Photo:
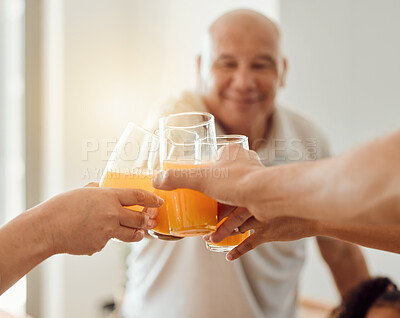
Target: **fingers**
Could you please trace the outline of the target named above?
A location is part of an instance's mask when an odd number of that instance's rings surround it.
[[[138,189],[120,189],[115,188],[113,189],[117,194],[121,205],[126,206],[139,205],[147,207],[160,207],[164,201],[159,197],[153,193],[146,191]]]
[[[226,258],[228,261],[232,261],[240,257],[246,253],[250,251],[262,243],[259,238],[257,234],[258,233],[255,233],[251,235],[240,244],[231,251],[227,253]]]
[[[237,207],[223,204],[222,203],[218,203],[218,219],[221,220],[223,219],[232,213]]]
[[[210,168],[204,167],[203,168],[187,169],[182,169],[178,170],[174,169],[163,171],[155,175],[152,180],[152,183],[155,188],[165,190],[171,190],[179,188],[187,188],[203,192],[203,187],[204,180],[207,176]]]
[[[158,213],[158,208],[144,208],[142,212],[146,212],[149,216],[151,219],[155,219],[157,217]]]
[[[213,243],[217,243],[221,241],[225,238],[231,235],[232,232],[234,232],[234,229],[240,226],[248,219],[252,216],[249,211],[245,208],[240,207],[230,214],[230,215],[219,227],[216,232],[213,233],[209,238]]]
[[[238,144],[229,144],[227,145],[222,147],[218,150],[217,157],[217,161],[220,160],[226,160],[230,161],[235,160],[239,158],[243,159],[247,159],[246,158],[251,160],[260,161],[260,159],[258,155],[255,151],[251,150],[247,150],[242,147]]]
[[[246,151],[238,144],[228,144],[228,145],[221,147],[218,151],[217,156],[217,160],[235,160],[240,152],[242,151]]]
[[[119,215],[119,219],[120,225],[131,228],[136,229],[141,228],[150,229],[155,227],[157,223],[156,223],[155,219],[151,218],[150,218],[149,214],[142,212],[134,211],[129,209],[123,208],[121,208]]]
[[[120,226],[115,230],[114,237],[122,241],[127,242],[137,242],[143,239],[144,235],[144,230],[140,229],[134,229],[122,226]]]
[[[249,152],[248,150],[248,155],[249,159],[256,160],[256,161],[260,161],[260,158],[256,151],[252,150],[250,150]]]
[[[240,233],[244,233],[249,230],[254,229],[260,226],[261,222],[256,219],[253,216],[248,219],[239,227],[238,228]]]

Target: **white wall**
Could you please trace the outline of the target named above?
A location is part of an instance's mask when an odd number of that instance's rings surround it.
[[[337,154],[377,136],[400,128],[400,92],[399,85],[400,63],[400,39],[399,35],[400,23],[398,16],[400,9],[400,2],[396,0],[377,1],[373,0],[327,0],[323,1],[313,0],[281,0],[281,19],[284,38],[284,48],[289,60],[289,71],[287,87],[282,96],[291,106],[306,114],[317,122],[324,129],[331,141],[333,152]],[[310,251],[310,255],[304,272],[301,290],[303,294],[333,300],[338,298],[332,284],[314,246]],[[388,253],[364,249],[373,274],[388,275],[400,284],[400,256]]]
[[[24,210],[24,203],[25,199],[24,190],[25,181],[24,148],[24,34],[25,5],[23,0],[0,0],[0,227]],[[0,308],[15,314],[22,314],[25,309],[26,280],[24,278],[0,297]]]
[[[140,98],[135,94],[141,94],[135,88],[140,79],[134,71],[132,44],[135,40],[132,15],[133,7],[132,1],[122,0],[113,1],[103,0],[69,0],[64,2],[65,12],[65,93],[64,125],[65,129],[64,146],[64,170],[65,188],[79,187],[91,181],[98,181],[101,175],[101,169],[105,166],[108,156],[105,152],[107,143],[118,137],[128,121],[136,116],[143,117],[144,110],[138,106]],[[101,306],[106,302],[112,301],[114,294],[119,293],[124,283],[124,251],[127,245],[110,242],[102,252],[91,257],[83,256],[67,256],[64,265],[64,318],[86,317],[91,318],[102,317]],[[84,150],[86,146],[94,150],[88,153]]]

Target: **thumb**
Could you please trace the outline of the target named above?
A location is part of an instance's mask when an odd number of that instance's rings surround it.
[[[122,206],[126,206],[139,205],[145,207],[159,207],[163,204],[163,200],[159,197],[153,193],[143,190],[139,189],[123,188],[114,188],[113,191],[115,191]]]
[[[155,175],[152,180],[152,183],[155,188],[165,190],[173,190],[179,188],[186,188],[203,192],[204,188],[204,182],[207,177],[208,168],[196,168],[192,169],[180,169],[178,170],[174,169],[163,171]]]
[[[91,182],[87,184],[83,187],[99,187],[99,183],[97,182]]]

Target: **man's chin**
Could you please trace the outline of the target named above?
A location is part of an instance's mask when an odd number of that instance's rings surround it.
[[[232,102],[227,104],[229,105],[228,107],[232,112],[236,112],[240,114],[246,114],[254,112],[256,112],[258,108],[258,103],[242,102]]]
[[[247,113],[245,117],[243,113],[235,112],[231,112],[227,114],[223,120],[219,119],[223,124],[229,131],[231,133],[239,134],[243,134],[250,129],[256,119],[252,116],[248,116],[248,114]]]
[[[251,103],[230,103],[224,109],[227,115],[235,121],[251,121],[255,120],[258,116],[262,116],[259,104]]]

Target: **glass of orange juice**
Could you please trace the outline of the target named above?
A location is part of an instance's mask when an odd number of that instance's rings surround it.
[[[235,235],[230,236],[218,243],[210,243],[206,242],[206,246],[208,250],[215,252],[228,252],[241,243],[248,237],[250,236],[250,231],[246,231],[245,233],[240,233],[240,232]],[[240,145],[243,149],[249,150],[248,140],[247,136],[241,135],[220,135],[216,137],[216,144],[218,149],[226,145],[231,144],[236,144]],[[226,218],[225,218],[218,223],[218,227],[224,222]],[[232,154],[233,156],[236,154]]]
[[[120,138],[110,157],[100,182],[100,187],[129,188],[141,189],[146,191],[153,192],[162,197],[160,191],[154,189],[151,183],[152,175],[159,170],[159,140],[158,136],[133,123],[129,123]],[[168,219],[165,208],[161,207],[158,212],[157,221],[157,227],[152,230],[149,230],[149,234],[157,238],[169,240],[176,240],[181,238],[179,237],[171,236],[169,232],[169,226]],[[141,206],[130,206],[129,209],[134,210],[142,210]]]
[[[160,119],[160,154],[161,170],[177,169],[174,173],[186,173],[185,169],[196,168],[209,165],[214,161],[216,153],[216,142],[214,116],[208,113],[196,112],[190,112],[170,115]],[[217,212],[217,202],[209,197],[197,191],[186,189],[176,189],[168,192],[163,198],[166,206],[169,219],[170,233],[179,236],[201,236],[216,231],[218,221]],[[200,145],[199,140],[206,140],[209,142]]]

